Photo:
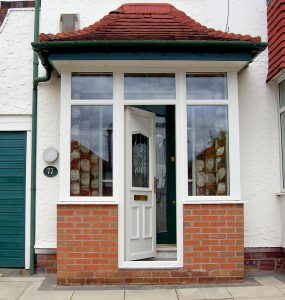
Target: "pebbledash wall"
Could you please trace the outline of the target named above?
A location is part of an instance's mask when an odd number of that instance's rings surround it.
[[[226,278],[237,279],[243,277],[243,252],[245,247],[246,269],[263,269],[279,267],[282,247],[285,247],[285,235],[282,229],[282,216],[285,209],[282,197],[276,195],[280,190],[280,170],[277,95],[275,84],[266,84],[267,72],[267,54],[265,50],[249,67],[239,73],[239,102],[240,124],[241,166],[241,192],[244,203],[244,229],[242,224],[243,212],[243,205],[184,205],[184,269],[179,271],[138,271],[131,276],[129,271],[117,271],[117,255],[104,257],[106,250],[110,252],[117,247],[117,227],[116,206],[61,206],[57,209],[59,177],[48,178],[43,175],[43,168],[48,165],[43,160],[43,150],[51,146],[59,150],[59,127],[60,79],[54,73],[50,82],[39,84],[37,173],[36,250],[39,271],[56,272],[56,250],[58,246],[58,258],[62,263],[58,264],[59,283],[86,282],[84,278],[92,278],[96,271],[98,283],[126,283],[147,282],[148,278],[152,278],[152,283],[172,282],[170,278],[179,278],[175,282],[192,282],[214,278],[222,280]],[[83,1],[65,0],[54,2],[42,0],[40,31],[54,33],[59,32],[59,19],[61,13],[78,13],[80,17],[80,28],[90,25],[121,5],[130,1],[110,1],[103,4],[98,0],[87,0]],[[230,2],[229,28],[231,32],[261,36],[263,41],[267,41],[267,1],[253,0],[234,0]],[[225,31],[227,17],[227,0],[206,0],[201,3],[195,0],[163,1],[142,1],[131,2],[166,2],[172,4],[202,24]],[[24,113],[30,114],[32,85],[29,90],[25,82],[30,80],[23,73],[32,74],[32,60],[27,58],[22,64],[21,70],[8,67],[9,77],[17,76],[22,84],[16,88],[18,97],[13,94],[10,98],[16,100],[7,104],[2,96],[2,85],[9,94],[13,89],[13,81],[0,76],[1,87],[0,96],[1,109],[0,115]],[[72,242],[77,233],[73,228],[67,228],[63,224],[76,223],[69,212],[72,208],[80,217],[80,223],[99,222],[105,226],[100,233],[102,237],[109,230],[109,241],[99,239],[100,245],[98,251],[102,256],[96,267],[90,265],[90,261],[96,260],[91,251],[86,250],[85,257],[80,256],[82,244],[67,245],[66,238]],[[32,25],[33,11],[16,11],[9,14],[7,19],[0,29],[0,45],[8,45],[7,32],[15,32],[16,24],[20,20]],[[226,248],[213,250],[217,238],[213,221],[217,227],[234,228],[234,232],[225,232]],[[223,263],[214,255],[220,250],[231,254]],[[1,70],[8,51],[0,47]],[[199,233],[203,229],[206,236],[195,236],[198,225],[192,222],[200,222]],[[7,64],[15,64],[15,60],[19,61],[20,57],[8,56]],[[67,247],[71,247],[75,257],[66,257]],[[203,265],[207,271],[195,275],[195,270]],[[99,210],[102,215],[99,220],[93,217]],[[12,18],[15,14],[21,14],[26,18]],[[62,228],[69,236],[61,240],[63,232]],[[17,32],[17,36],[24,38],[23,33]],[[59,168],[60,154],[59,159],[54,165]],[[203,261],[201,253],[209,258]],[[95,283],[96,279],[89,279],[90,283]],[[87,236],[90,232],[86,231],[82,234]],[[207,246],[212,246],[210,254]],[[25,39],[32,40],[32,35]],[[73,280],[66,281],[67,276]],[[231,273],[232,268],[237,271]]]

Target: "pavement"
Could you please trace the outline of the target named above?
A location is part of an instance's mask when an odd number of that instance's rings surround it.
[[[26,274],[15,276],[0,274],[0,300],[227,300],[231,299],[240,300],[260,300],[264,299],[277,300],[285,300],[285,274],[271,274],[247,277],[244,282],[214,285],[198,285],[176,286],[80,286],[57,286],[55,276],[29,276]]]

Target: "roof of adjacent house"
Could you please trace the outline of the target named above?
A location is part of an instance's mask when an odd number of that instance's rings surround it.
[[[67,32],[55,34],[40,34],[39,39],[40,42],[51,41],[79,41],[83,40],[87,41],[96,40],[205,40],[228,41],[238,41],[261,42],[261,38],[248,35],[243,35],[225,32],[205,27],[170,4],[162,3],[132,3],[128,4],[124,4],[104,17],[99,21],[90,26],[83,29],[72,32]]]

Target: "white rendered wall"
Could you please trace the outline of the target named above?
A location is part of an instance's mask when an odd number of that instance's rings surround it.
[[[7,115],[15,114],[22,115],[31,115],[32,107],[32,88],[33,52],[31,46],[33,39],[34,9],[10,9],[5,19],[0,28],[0,115]]]
[[[43,151],[48,147],[53,147],[59,151],[59,122],[60,100],[60,79],[54,74],[49,82],[39,84],[38,109],[38,121],[37,166],[37,193],[36,216],[36,243],[35,248],[56,248],[56,203],[58,199],[59,176],[53,177],[46,177],[43,173],[44,168],[49,165],[53,165],[59,169],[59,164],[60,154],[58,160],[54,163],[46,163],[43,158]]]
[[[266,85],[267,65],[267,53],[263,52],[246,70],[241,71],[239,75],[240,140],[241,146],[241,174],[242,200],[247,201],[245,208],[245,247],[277,247],[282,245],[281,228],[281,200],[274,194],[280,191],[278,120],[276,86]],[[227,15],[227,0],[175,0],[127,1],[115,0],[111,1],[89,0],[66,0],[58,1],[42,0],[41,32],[48,33],[57,33],[59,29],[59,19],[61,13],[78,13],[80,17],[80,28],[90,25],[124,3],[135,2],[170,3],[204,25],[224,31],[226,27]],[[40,124],[38,143],[39,149],[37,207],[37,237],[36,248],[56,247],[56,209],[55,204],[58,198],[58,178],[50,179],[44,177],[41,172],[45,165],[41,158],[42,152],[46,147],[54,145],[58,150],[59,131],[58,127],[59,91],[59,79],[54,78],[52,83],[40,85],[40,103],[39,120]],[[262,37],[262,41],[267,41],[266,18],[267,5],[265,0],[230,0],[229,29],[232,32]],[[48,112],[52,112],[51,116]]]

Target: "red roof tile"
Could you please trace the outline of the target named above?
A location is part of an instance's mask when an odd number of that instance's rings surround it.
[[[170,4],[149,3],[131,4],[123,4],[116,10],[111,12],[99,21],[92,25],[81,30],[67,33],[49,34],[40,33],[39,42],[48,41],[64,41],[87,40],[217,40],[261,42],[261,37],[252,37],[248,35],[241,35],[219,31],[203,26]]]

